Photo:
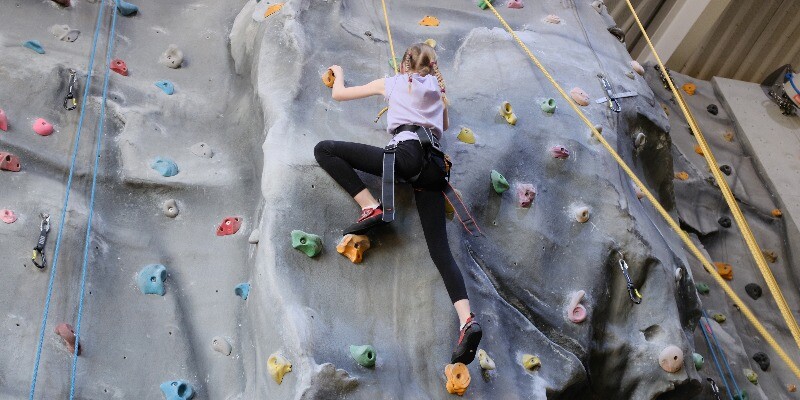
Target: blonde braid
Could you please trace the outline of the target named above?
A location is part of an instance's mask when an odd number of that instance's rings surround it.
[[[411,93],[412,87],[412,77],[411,60],[411,56],[410,52],[406,52],[404,56],[403,62],[403,66],[408,77],[408,89],[409,93]]]
[[[434,61],[430,63],[434,74],[438,82],[440,88],[442,101],[446,105],[450,104],[446,96],[446,92],[445,83],[443,78],[438,67],[438,62]]]

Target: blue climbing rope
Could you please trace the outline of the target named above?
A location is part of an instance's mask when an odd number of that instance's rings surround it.
[[[722,359],[724,363],[732,381],[737,394],[740,394],[741,392],[735,379],[735,377],[730,368],[730,365],[717,339],[713,329],[710,328],[710,324],[708,322],[708,317],[704,310],[702,310],[705,319],[711,333],[712,338],[716,346],[720,353]]]
[[[785,76],[785,77],[789,82],[797,94],[800,94],[800,90],[796,85],[793,79],[794,74],[791,72],[787,72]]]
[[[705,326],[701,320],[700,327],[703,335],[713,359],[718,372],[722,380],[727,393],[730,400],[734,400],[727,382],[727,380],[720,364],[718,360],[712,344],[706,332],[706,326],[708,326],[710,331],[710,327],[706,319],[706,324]]]
[[[79,119],[77,127],[74,147],[71,157],[71,161],[65,193],[65,197],[62,208],[57,238],[55,244],[54,254],[42,319],[35,359],[29,395],[29,400],[34,400],[35,389],[36,385],[43,346],[45,332],[56,272],[60,247],[63,233],[66,215],[73,178],[87,102],[88,95],[91,84],[94,63],[98,39],[104,12],[104,8],[101,4],[99,8],[96,26],[91,50],[86,82]]]
[[[96,147],[94,157],[94,164],[90,199],[82,265],[82,271],[80,287],[79,305],[75,330],[75,345],[71,369],[70,386],[70,394],[69,399],[73,400],[75,391],[78,354],[80,342],[80,333],[85,295],[85,290],[88,260],[88,254],[90,246],[90,240],[95,201],[97,177],[98,176],[100,153],[102,146],[102,140],[104,125],[110,71],[110,68],[105,69],[98,124],[96,132]],[[111,64],[111,56],[113,51],[117,16],[117,12],[112,11],[112,18],[111,27],[109,33],[108,46],[106,56],[106,64],[109,68]],[[118,0],[114,0],[114,8],[119,5]]]

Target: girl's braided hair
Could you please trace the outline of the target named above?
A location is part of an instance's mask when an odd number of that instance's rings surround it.
[[[409,87],[409,92],[411,91],[412,79],[412,74],[417,73],[423,77],[433,73],[437,80],[440,89],[442,101],[445,105],[449,104],[446,95],[445,83],[438,66],[436,59],[437,59],[435,51],[432,47],[424,43],[417,43],[408,48],[404,54],[402,62],[403,70],[408,76]]]

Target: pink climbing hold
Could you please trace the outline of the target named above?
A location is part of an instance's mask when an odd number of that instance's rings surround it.
[[[0,152],[0,170],[4,170],[14,172],[20,171],[20,162],[18,157],[10,153],[4,152]]]
[[[536,194],[535,187],[531,184],[517,184],[516,189],[518,201],[518,205],[523,208],[530,208],[534,199]]]
[[[110,69],[113,71],[118,73],[124,76],[128,76],[128,71],[126,63],[122,60],[117,58],[111,61],[111,65]]]
[[[6,114],[4,110],[0,109],[0,130],[5,131],[7,131],[8,127],[8,120]]]
[[[43,136],[47,136],[53,133],[54,131],[53,125],[47,122],[44,118],[39,118],[34,121],[32,128],[36,134]]]
[[[508,8],[516,9],[520,9],[524,7],[524,5],[522,2],[522,0],[510,0],[507,5]]]
[[[562,146],[554,146],[550,148],[550,151],[554,158],[561,159],[566,159],[568,158],[570,154],[569,150]]]
[[[7,209],[4,209],[0,210],[0,220],[7,224],[11,224],[15,222],[17,218],[16,214],[12,211]]]
[[[226,217],[223,221],[218,227],[216,232],[217,236],[222,236],[231,235],[237,233],[241,226],[242,221],[240,217]]]
[[[75,352],[76,337],[75,334],[74,329],[71,325],[64,323],[59,323],[55,329],[55,333],[59,336],[64,340],[66,345],[70,352],[74,354]],[[80,343],[78,349],[77,355],[80,355],[81,351]]]
[[[586,92],[579,88],[575,86],[570,92],[571,97],[578,105],[583,106],[589,106],[589,96]]]
[[[585,291],[581,290],[572,295],[571,299],[567,308],[568,319],[574,323],[579,323],[583,322],[586,318],[587,314],[587,309],[579,303],[585,295]]]

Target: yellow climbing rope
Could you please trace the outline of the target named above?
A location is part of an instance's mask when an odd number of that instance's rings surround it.
[[[594,126],[550,74],[547,70],[531,52],[493,6],[490,1],[484,2],[532,61],[567,102],[591,131],[594,136],[612,156],[615,160],[678,235],[691,252],[703,265],[705,269],[723,289],[741,311],[756,329],[765,339],[795,375],[800,380],[800,369],[789,357],[766,329],[756,318],[751,311],[729,286],[717,272],[715,268],[703,255],[677,223],[668,213],[647,188],[597,130]]]
[[[392,39],[390,26],[386,4],[385,0],[381,0],[384,17],[387,33],[387,35],[390,47],[391,55],[391,59],[395,74],[398,72],[397,62]]]
[[[722,175],[715,158],[694,117],[686,105],[683,98],[670,79],[667,79],[669,86],[690,126],[715,179],[729,207],[746,243],[777,304],[780,311],[799,349],[800,349],[800,329],[782,293],[748,224],[728,184]],[[650,49],[662,71],[666,71],[665,67],[655,49],[630,0],[625,0]]]

